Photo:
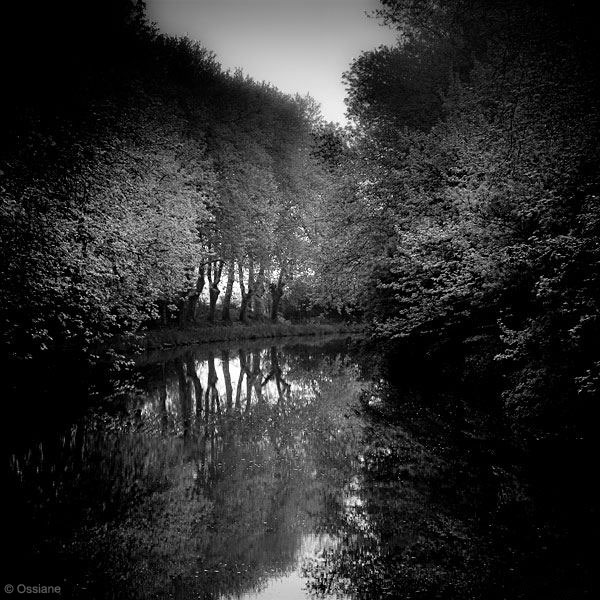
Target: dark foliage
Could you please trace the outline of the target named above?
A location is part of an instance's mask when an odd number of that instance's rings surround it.
[[[489,2],[384,0],[380,14],[399,31],[399,45],[368,52],[356,60],[347,75],[349,113],[355,120],[353,152],[346,171],[348,180],[338,193],[350,210],[341,211],[335,231],[336,261],[360,266],[341,290],[346,300],[371,316],[377,336],[390,340],[416,334],[449,335],[464,323],[495,326],[504,346],[496,358],[507,376],[505,407],[520,425],[568,430],[579,422],[579,432],[593,412],[592,398],[598,394],[598,345],[600,298],[597,284],[599,197],[599,48],[589,8],[584,2]]]
[[[312,131],[319,121],[310,99],[292,98],[240,74],[224,73],[212,54],[194,42],[159,35],[146,20],[144,2],[129,0],[78,2],[65,0],[4,7],[13,34],[4,38],[6,106],[1,115],[3,136],[0,148],[1,236],[0,247],[2,346],[14,358],[65,347],[88,348],[117,333],[137,330],[142,324],[177,321],[182,325],[201,317],[199,297],[209,291],[209,319],[215,320],[222,276],[227,279],[222,305],[223,321],[231,320],[229,307],[237,274],[245,307],[240,317],[269,315],[276,321],[289,283],[303,274],[308,262],[306,222],[312,213],[319,176],[310,153]]]

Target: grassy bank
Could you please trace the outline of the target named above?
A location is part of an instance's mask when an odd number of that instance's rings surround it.
[[[120,340],[119,345],[123,350],[138,352],[189,345],[238,340],[287,337],[296,336],[314,336],[360,332],[365,328],[359,324],[331,323],[324,322],[316,323],[286,323],[256,322],[251,324],[235,323],[229,325],[219,324],[211,325],[191,326],[184,329],[174,328],[166,328],[141,332],[131,338]]]
[[[228,351],[236,354],[241,349],[250,352],[276,346],[281,349],[299,346],[315,348],[327,347],[330,343],[339,344],[341,340],[351,340],[363,339],[363,333],[353,330],[344,332],[326,333],[315,335],[304,335],[228,340],[190,345],[152,349],[137,354],[133,357],[137,366],[150,364],[165,363],[185,357],[192,351],[196,360],[205,360],[214,355],[216,347],[219,352]]]

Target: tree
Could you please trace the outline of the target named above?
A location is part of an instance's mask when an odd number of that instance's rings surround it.
[[[349,279],[359,286],[353,299],[361,299],[364,312],[372,318],[377,333],[387,340],[424,331],[438,334],[458,325],[501,321],[508,348],[504,359],[524,368],[504,394],[512,415],[542,413],[546,408],[530,410],[533,399],[551,396],[545,407],[580,406],[576,382],[593,385],[597,359],[587,342],[596,330],[597,292],[577,274],[595,253],[588,231],[581,228],[582,219],[594,224],[594,201],[598,180],[597,161],[598,112],[593,99],[598,93],[598,45],[586,23],[590,15],[584,5],[564,3],[411,2],[385,0],[381,13],[400,33],[399,45],[366,53],[355,62],[347,76],[349,109],[356,125],[352,140],[353,160],[348,163],[340,220],[327,237],[340,258],[330,255],[323,270],[346,263],[365,267],[366,277]],[[576,342],[567,331],[583,332]],[[538,382],[552,382],[543,391]]]

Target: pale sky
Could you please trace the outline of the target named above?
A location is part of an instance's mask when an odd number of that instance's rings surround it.
[[[395,37],[392,31],[364,15],[379,7],[377,0],[147,0],[149,18],[165,33],[188,36],[214,52],[224,69],[242,68],[246,74],[259,81],[268,81],[285,93],[309,94],[321,104],[324,117],[329,120],[345,123],[344,87],[340,78],[351,62],[362,51],[374,48],[381,44],[394,44]]]

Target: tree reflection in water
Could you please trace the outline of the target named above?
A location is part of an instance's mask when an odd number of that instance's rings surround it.
[[[541,509],[548,494],[535,492],[518,467],[503,460],[496,448],[493,427],[484,417],[468,418],[488,429],[490,444],[468,424],[465,415],[473,412],[442,386],[428,399],[422,376],[415,373],[413,389],[395,390],[389,402],[384,383],[370,374],[369,360],[348,352],[348,344],[264,348],[251,343],[242,348],[192,350],[137,365],[144,387],[120,402],[108,401],[59,435],[11,456],[8,489],[14,493],[11,501],[13,572],[36,573],[39,580],[58,583],[76,598],[270,598],[346,597],[358,600],[376,598],[575,598],[578,588],[569,584],[586,574],[582,550],[570,543],[563,514],[552,503]]]
[[[147,597],[167,595],[219,598],[263,589],[270,580],[287,576],[296,569],[303,552],[317,552],[329,539],[314,533],[316,519],[336,493],[323,478],[324,470],[340,465],[345,471],[332,479],[341,484],[352,468],[345,460],[346,446],[358,439],[360,422],[350,418],[340,438],[339,406],[357,402],[361,389],[356,366],[336,351],[330,355],[309,347],[288,352],[275,347],[199,354],[191,351],[170,360],[141,367],[145,389],[130,397],[125,406],[116,412],[96,411],[53,444],[12,458],[12,476],[18,480],[19,494],[30,512],[22,517],[35,519],[30,531],[40,534],[32,541],[33,553],[23,548],[25,554],[56,557],[77,597]]]

